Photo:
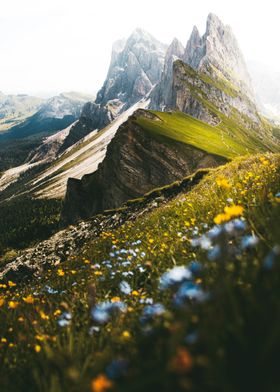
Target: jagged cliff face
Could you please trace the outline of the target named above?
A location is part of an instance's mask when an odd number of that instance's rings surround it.
[[[201,38],[197,28],[195,26],[187,45],[183,59],[183,60],[193,68],[199,70],[207,70],[209,66],[214,67],[221,72],[224,77],[242,90],[246,95],[252,99],[254,98],[254,94],[251,81],[244,58],[237,41],[230,27],[231,26],[224,25],[217,16],[213,14],[209,14],[205,33]]]
[[[172,42],[167,51],[165,58],[163,71],[161,77],[160,83],[156,87],[151,94],[151,103],[150,108],[158,110],[165,110],[172,100],[172,93],[173,71],[173,63],[177,60],[183,58],[184,52],[184,48],[182,44],[175,38]]]
[[[136,29],[126,42],[118,42],[113,47],[112,59],[106,80],[102,88],[98,93],[97,98],[95,103],[103,107],[107,105],[108,109],[111,102],[120,109],[124,106],[130,106],[141,99],[145,95],[150,92],[154,85],[158,83],[161,77],[164,61],[166,47],[146,32],[140,29]]]
[[[71,223],[80,218],[86,218],[107,209],[118,207],[128,200],[136,198],[157,187],[163,186],[194,172],[197,168],[212,167],[225,162],[223,158],[209,154],[203,151],[159,135],[153,135],[143,130],[136,122],[137,117],[156,117],[150,112],[138,110],[127,122],[120,127],[112,143],[108,146],[107,155],[95,173],[84,176],[81,180],[69,179],[63,214],[63,224]]]
[[[233,85],[224,78],[218,79],[214,71],[208,70],[207,74],[202,71],[196,71],[182,61],[178,60],[173,64],[173,77],[171,97],[170,108],[175,108],[212,125],[216,125],[222,121],[222,114],[229,118],[236,116],[237,111],[239,114],[239,119],[245,128],[250,128],[254,126],[258,127],[260,123],[260,118],[255,104],[244,95]]]
[[[95,102],[90,102],[85,105],[81,115],[80,120],[70,132],[64,144],[63,148],[64,150],[94,129],[101,129],[110,123],[119,115],[147,95],[160,80],[163,70],[166,46],[158,41],[148,33],[140,29],[136,29],[127,40],[118,41],[113,45],[111,61],[107,76],[102,88],[98,93]]]
[[[205,95],[204,98],[212,103],[226,115],[230,114],[230,107],[234,108],[257,122],[254,94],[246,64],[235,37],[230,27],[224,25],[217,16],[212,14],[208,16],[205,34],[201,37],[198,30],[195,26],[184,50],[178,40],[173,41],[166,54],[164,71],[160,83],[152,94],[150,108],[158,110],[178,109],[212,124],[216,124],[217,118],[213,113],[209,115],[209,111],[202,103],[197,101],[192,86],[197,90],[201,89]],[[179,83],[186,78],[181,76],[183,68],[178,67],[178,60],[181,60],[190,67],[187,83]],[[176,61],[177,65],[173,66]]]

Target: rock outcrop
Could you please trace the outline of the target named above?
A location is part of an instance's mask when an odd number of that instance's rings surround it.
[[[230,26],[224,25],[216,15],[210,13],[207,20],[206,30],[205,34],[201,37],[196,27],[194,27],[190,38],[187,44],[183,60],[193,68],[201,71],[205,70],[207,71],[209,66],[214,67],[230,82],[241,89],[246,95],[252,99],[254,99],[254,93],[251,81],[245,60]]]
[[[200,96],[205,100],[215,105],[216,108],[227,116],[231,114],[232,107],[244,115],[248,116],[252,121],[257,123],[259,119],[256,113],[255,98],[248,70],[236,39],[230,27],[224,25],[215,14],[210,14],[207,19],[206,32],[202,37],[195,25],[184,51],[181,45],[177,40],[173,41],[166,54],[164,71],[160,82],[156,89],[152,92],[150,108],[157,110],[168,110],[176,109],[182,111],[211,124],[215,124],[220,121],[215,113],[209,111],[209,105],[204,105],[201,99],[197,100],[197,92],[201,91]]]
[[[172,100],[172,93],[173,71],[173,63],[177,60],[183,58],[184,54],[184,48],[182,44],[175,38],[172,42],[168,49],[166,53],[165,61],[160,83],[156,87],[151,94],[151,102],[150,107],[151,109],[160,110],[164,111],[170,104]]]
[[[48,239],[39,243],[34,247],[23,250],[15,257],[0,265],[0,281],[6,281],[11,280],[15,282],[27,280],[41,276],[42,271],[47,270],[65,261],[71,256],[80,254],[86,243],[96,239],[102,232],[112,230],[122,225],[128,221],[133,221],[156,208],[166,203],[173,198],[189,191],[210,171],[206,170],[200,170],[195,175],[185,178],[180,182],[174,184],[170,187],[154,191],[140,200],[136,200],[126,205],[119,211],[114,210],[102,215],[96,216],[89,220],[80,222],[56,233]]]
[[[62,149],[65,149],[76,142],[82,137],[86,136],[91,131],[97,129],[101,129],[107,125],[123,112],[147,95],[160,80],[163,70],[166,46],[158,41],[148,33],[138,28],[131,35],[127,40],[121,40],[116,42],[113,46],[110,65],[106,79],[96,98],[95,102],[90,102],[85,105],[79,121],[73,128],[66,139]]]
[[[170,104],[169,108],[175,108],[212,125],[216,125],[223,120],[221,114],[229,118],[238,114],[239,120],[245,128],[251,128],[252,125],[258,127],[260,123],[260,119],[256,105],[246,97],[243,93],[230,83],[223,77],[218,79],[215,71],[208,70],[208,74],[202,71],[196,71],[182,61],[178,60],[173,64],[173,78]]]
[[[220,157],[214,156],[203,151],[190,146],[170,139],[166,137],[151,134],[136,124],[136,119],[140,116],[154,116],[150,111],[138,110],[130,119],[119,128],[115,137],[108,147],[106,158],[99,166],[95,173],[84,176],[81,180],[69,179],[63,213],[63,221],[67,224],[75,221],[80,218],[84,219],[107,209],[119,207],[127,200],[137,198],[154,188],[164,186],[182,178],[201,168],[216,166],[225,161]]]

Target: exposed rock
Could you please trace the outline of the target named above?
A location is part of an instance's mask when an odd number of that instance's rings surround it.
[[[234,111],[238,111],[240,115],[240,120],[246,128],[250,128],[253,123],[259,125],[260,118],[255,104],[232,86],[223,78],[218,80],[209,68],[207,75],[202,71],[196,71],[186,64],[178,60],[173,65],[172,99],[169,107],[177,109],[212,125],[218,124],[222,119],[217,115],[217,110],[228,117],[232,116]],[[213,108],[211,111],[211,104]]]
[[[118,207],[128,200],[139,197],[156,187],[164,186],[192,173],[199,168],[216,166],[222,162],[222,158],[214,156],[190,146],[159,135],[155,136],[143,130],[135,121],[139,115],[153,116],[150,112],[140,110],[119,128],[116,135],[108,147],[107,154],[95,173],[84,176],[81,180],[69,179],[68,184],[63,214],[64,223],[70,223],[80,218],[84,219],[107,209]]]
[[[163,72],[162,71],[161,81],[151,93],[151,101],[150,108],[158,110],[164,110],[170,104],[172,97],[172,92],[173,70],[173,65],[174,61],[178,60],[183,58],[184,53],[184,49],[181,43],[175,38],[172,42],[168,49],[166,53]]]
[[[160,80],[163,68],[166,46],[158,41],[148,33],[140,29],[136,29],[127,40],[117,41],[113,46],[110,65],[106,79],[102,87],[98,93],[95,102],[91,102],[86,104],[82,112],[80,120],[70,132],[61,150],[67,148],[93,130],[102,128],[108,124],[120,114],[147,95]]]
[[[184,56],[184,61],[195,69],[202,70],[206,69],[210,66],[214,67],[219,70],[226,79],[238,87],[249,97],[253,100],[254,98],[254,93],[251,81],[244,58],[237,41],[230,26],[224,25],[217,16],[211,13],[208,17],[207,22],[206,31],[202,38],[195,26],[187,45]]]
[[[203,178],[209,172],[206,170],[200,170],[193,176],[164,189],[154,191],[140,200],[126,205],[120,210],[109,211],[105,214],[96,216],[87,221],[81,221],[74,226],[70,226],[66,229],[59,231],[47,240],[38,243],[35,247],[23,250],[18,256],[8,261],[6,265],[1,264],[0,269],[0,281],[6,281],[10,280],[22,283],[25,281],[41,275],[42,271],[55,266],[67,260],[69,256],[80,255],[87,242],[91,241],[98,237],[104,231],[111,230],[120,226],[129,220],[132,221],[165,203],[182,192],[187,192]]]
[[[215,112],[209,110],[209,105],[203,105],[203,99],[213,105],[225,115],[230,117],[233,108],[249,118],[255,123],[259,122],[251,80],[244,59],[230,26],[224,26],[217,16],[209,14],[205,34],[201,37],[196,26],[194,27],[184,52],[179,42],[175,40],[169,48],[166,55],[164,71],[160,82],[151,95],[150,109],[163,110],[177,109],[215,126],[220,120]],[[202,99],[197,99],[197,91]]]

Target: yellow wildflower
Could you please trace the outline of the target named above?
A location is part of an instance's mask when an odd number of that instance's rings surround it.
[[[238,205],[234,205],[230,206],[226,206],[224,209],[224,213],[218,214],[214,219],[214,223],[217,224],[221,224],[230,220],[231,218],[241,216],[243,213],[244,209],[242,206]]]
[[[31,295],[27,295],[29,296],[23,298],[23,301],[28,304],[33,304],[35,300],[34,299]]]
[[[0,297],[0,307],[4,305],[5,301],[6,300],[2,297]]]
[[[120,301],[120,297],[116,296],[114,297],[112,297],[111,302],[115,303],[113,302],[119,302]]]
[[[41,351],[41,346],[36,344],[34,347],[35,352],[38,353]]]
[[[11,287],[15,287],[16,285],[17,284],[11,281],[8,281],[8,286]]]
[[[8,302],[8,305],[10,309],[14,309],[18,307],[17,306],[20,304],[16,301],[12,301],[12,300]]]
[[[134,296],[139,296],[139,292],[137,290],[133,290],[131,294]]]
[[[231,185],[225,177],[218,177],[216,181],[217,185],[222,188],[226,189],[230,189],[231,187]]]
[[[49,318],[50,317],[43,312],[45,311],[39,311],[40,316],[42,320],[48,320]]]
[[[239,205],[234,205],[230,206],[226,206],[224,209],[224,212],[227,214],[229,214],[231,218],[234,217],[240,216],[242,215],[244,211],[244,207],[243,207]]]
[[[45,337],[44,339],[44,336],[40,335],[36,335],[35,338],[35,339],[40,341],[44,341]]]
[[[65,273],[62,269],[58,269],[57,271],[57,275],[60,276],[64,276],[65,274]]]
[[[53,314],[54,316],[58,316],[62,313],[60,309],[56,309],[58,310],[55,310]]]
[[[131,337],[131,336],[130,332],[126,330],[127,331],[123,331],[122,336],[122,337],[126,339],[130,339]]]

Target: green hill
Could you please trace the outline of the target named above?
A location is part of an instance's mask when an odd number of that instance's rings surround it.
[[[280,345],[279,326],[279,276],[280,158],[279,154],[265,154],[235,159],[224,166],[214,169],[189,191],[181,191],[174,197],[166,200],[150,212],[145,212],[136,220],[129,220],[116,230],[104,229],[100,236],[86,245],[79,256],[70,254],[68,261],[54,269],[43,272],[39,279],[22,285],[11,282],[1,282],[0,316],[1,384],[4,391],[144,391],[241,391],[245,390],[276,391],[280,388],[277,363]],[[193,128],[203,136],[198,123],[192,122]],[[163,191],[157,190],[155,201],[163,197]],[[185,121],[185,116],[176,116],[176,120]],[[171,186],[180,190],[180,182]],[[158,126],[155,132],[164,132]]]

